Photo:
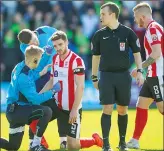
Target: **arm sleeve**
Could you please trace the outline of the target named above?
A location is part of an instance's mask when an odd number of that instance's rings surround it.
[[[21,43],[20,46],[20,50],[21,50],[24,55],[25,53],[25,51],[28,46],[27,44]]]
[[[36,89],[34,81],[30,80],[28,76],[24,74],[20,74],[18,81],[18,86],[19,90],[27,99],[27,100],[33,104],[38,105],[52,98],[52,91],[48,91],[44,93],[40,94],[36,92]]]
[[[133,30],[130,29],[130,30],[128,38],[129,45],[131,48],[133,53],[141,52],[140,51],[140,43],[139,39],[136,34],[135,34]]]
[[[96,32],[92,39],[91,46],[92,54],[95,55],[101,55],[100,50],[100,42],[98,34],[98,32]]]
[[[162,37],[161,39],[162,35],[160,32],[160,30],[159,32],[156,28],[152,27],[150,28],[149,29],[147,33],[151,36],[147,36],[149,37],[147,39],[150,44],[150,45],[161,44],[163,43],[161,41]]]
[[[79,67],[84,69],[85,71],[85,65],[83,60],[81,59],[83,58],[78,57],[74,60],[73,65],[73,70]],[[84,73],[79,73],[76,75],[84,75]]]

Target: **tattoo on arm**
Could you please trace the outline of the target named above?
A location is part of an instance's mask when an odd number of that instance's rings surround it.
[[[142,68],[147,68],[147,67],[155,62],[155,61],[156,60],[151,57],[150,57],[142,63]]]

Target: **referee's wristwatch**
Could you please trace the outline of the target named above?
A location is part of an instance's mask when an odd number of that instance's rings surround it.
[[[139,72],[143,74],[143,69],[137,69],[137,72]]]
[[[98,81],[98,77],[94,75],[92,75],[91,78],[92,82],[97,82]]]

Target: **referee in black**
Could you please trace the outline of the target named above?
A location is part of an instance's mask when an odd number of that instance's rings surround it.
[[[103,112],[101,118],[101,122],[103,141],[104,145],[102,151],[112,151],[109,142],[109,135],[111,124],[111,115],[113,110],[113,106],[116,102],[117,106],[118,116],[118,126],[120,139],[118,147],[120,151],[124,151],[128,150],[126,147],[125,139],[128,120],[127,109],[128,111],[128,106],[130,102],[131,90],[131,77],[128,70],[130,67],[129,51],[129,47],[131,48],[133,53],[136,65],[138,70],[136,79],[139,86],[143,84],[144,79],[142,73],[142,61],[140,53],[140,47],[139,40],[134,32],[130,28],[123,25],[118,22],[119,13],[120,11],[118,6],[114,3],[110,2],[102,5],[100,11],[100,18],[103,28],[97,31],[94,35],[92,40],[91,47],[93,55],[92,60],[92,80],[95,88],[99,89],[100,97],[100,104],[103,105]],[[100,71],[100,77],[99,82],[97,77],[98,73],[98,67]]]

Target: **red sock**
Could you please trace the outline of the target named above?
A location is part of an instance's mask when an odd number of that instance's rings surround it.
[[[94,145],[95,145],[95,140],[92,138],[82,138],[84,139],[80,139],[81,148],[88,148]]]
[[[36,132],[36,127],[38,123],[39,120],[37,120],[33,121],[30,125],[30,128],[35,135]],[[49,147],[46,140],[45,141],[44,135],[41,140],[41,144],[46,148],[48,148]]]
[[[138,107],[137,106],[136,117],[135,124],[135,128],[133,136],[133,138],[139,140],[140,137],[142,133],[147,122],[148,116],[148,109],[142,109]]]
[[[30,128],[35,135],[36,132],[36,127],[38,123],[38,120],[33,121],[30,125]]]

